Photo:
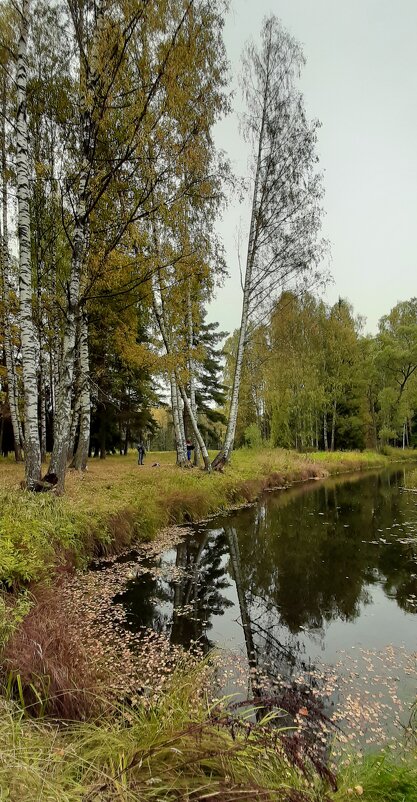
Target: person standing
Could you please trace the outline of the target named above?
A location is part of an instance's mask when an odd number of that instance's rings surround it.
[[[144,445],[143,441],[140,441],[137,446],[138,456],[138,465],[143,465],[144,463],[144,457],[146,453],[145,445]]]
[[[194,446],[192,443],[188,438],[186,442],[187,458],[188,462],[192,461],[191,460],[191,455],[193,448],[194,450]]]

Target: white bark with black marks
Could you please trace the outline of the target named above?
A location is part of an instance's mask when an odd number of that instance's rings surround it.
[[[198,445],[202,455],[205,469],[207,472],[211,472],[211,465],[210,460],[205,442],[198,427],[198,423],[191,407],[190,401],[182,384],[177,382],[185,408],[189,417],[193,432],[196,444]]]
[[[333,402],[332,418],[331,439],[331,451],[334,452],[335,448],[335,432],[336,428],[337,406],[337,402],[335,398]]]
[[[26,485],[28,489],[33,489],[41,475],[41,456],[39,436],[38,405],[37,347],[33,317],[32,294],[31,246],[30,227],[28,137],[26,104],[27,86],[27,48],[29,0],[21,0],[21,19],[17,61],[17,99],[16,142],[16,174],[18,209],[19,273],[20,318],[25,417],[25,465]]]
[[[1,141],[2,161],[2,255],[1,263],[2,271],[3,315],[4,347],[7,375],[8,397],[14,441],[14,448],[16,461],[21,461],[23,441],[21,424],[19,416],[19,401],[18,384],[14,354],[14,348],[12,336],[11,313],[9,299],[10,293],[9,268],[8,207],[7,164],[6,155],[6,80],[4,76],[3,83],[2,110]]]
[[[326,452],[327,452],[329,448],[328,443],[328,436],[327,415],[327,410],[325,410],[323,414],[323,430],[324,448]]]
[[[177,455],[177,464],[182,467],[186,465],[187,459],[185,444],[185,440],[182,431],[181,421],[182,415],[178,403],[178,391],[175,373],[171,371],[170,376],[171,402],[175,440]]]
[[[49,471],[57,475],[58,479],[57,490],[63,492],[66,474],[71,422],[71,397],[75,365],[77,317],[79,306],[79,299],[81,275],[85,255],[86,229],[87,224],[85,196],[87,180],[87,168],[86,165],[81,178],[76,215],[76,225],[73,241],[73,252],[70,281],[67,290],[67,303],[60,377],[56,392],[54,424],[54,442]]]
[[[90,384],[89,361],[88,326],[87,316],[84,313],[81,320],[80,335],[80,380],[81,384],[80,391],[79,417],[80,423],[79,435],[76,453],[72,462],[72,466],[78,470],[85,471],[87,464],[90,440],[90,425],[91,407]]]
[[[194,342],[194,332],[193,313],[191,289],[191,278],[189,278],[187,282],[187,314],[188,336],[189,360],[189,372],[190,400],[190,404],[195,420],[198,421],[198,413],[196,399],[196,377],[195,362],[193,358]],[[200,454],[200,448],[197,441],[195,445],[194,454],[194,464],[198,467]]]
[[[71,419],[70,434],[68,450],[68,460],[70,463],[70,467],[73,467],[73,459],[74,455],[76,438],[79,426],[80,416],[80,400],[79,391],[76,391],[76,395],[74,400]]]
[[[173,419],[174,433],[177,455],[177,464],[183,467],[187,462],[187,457],[185,447],[185,438],[182,432],[181,421],[182,415],[179,407],[177,382],[175,371],[171,370],[169,375],[171,398],[171,406]],[[152,281],[152,303],[155,317],[167,354],[170,353],[169,339],[165,323],[162,305],[158,300],[158,293],[159,289],[157,276],[155,274]]]
[[[2,97],[1,149],[2,175],[2,242],[1,253],[2,281],[4,346],[7,377],[9,403],[14,439],[16,461],[21,460],[21,450],[22,442],[20,437],[18,407],[18,388],[12,339],[10,306],[9,301],[10,288],[9,279],[9,249],[8,226],[8,191],[6,145],[6,116],[7,112],[6,101],[7,94],[6,78],[5,74],[3,78]]]
[[[201,451],[206,470],[210,471],[211,467],[206,446],[199,430],[197,421],[191,408],[191,405],[184,388],[179,380],[177,371],[173,369],[170,374],[172,410],[173,414],[174,430],[176,441],[178,464],[182,465],[187,463],[185,447],[185,434],[183,430],[183,422],[178,395],[181,397],[190,420],[195,440]],[[167,355],[171,355],[171,348],[163,313],[158,303],[157,292],[157,279],[155,276],[152,285],[152,300],[155,317],[162,337]]]

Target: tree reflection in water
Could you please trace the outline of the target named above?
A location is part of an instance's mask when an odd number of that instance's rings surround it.
[[[215,646],[206,633],[212,628],[212,616],[222,615],[227,608],[234,605],[222,592],[232,584],[225,568],[228,554],[228,546],[223,531],[208,530],[198,536],[181,541],[172,552],[149,564],[149,573],[142,574],[128,583],[124,591],[115,598],[115,602],[123,602],[127,615],[127,626],[134,631],[141,629],[152,629],[159,633],[164,632],[169,636],[172,643],[182,645],[186,648],[197,644],[206,652]]]
[[[387,598],[407,613],[416,611],[417,600],[417,528],[416,497],[400,490],[408,481],[403,469],[341,480],[330,480],[320,485],[305,484],[269,496],[256,505],[219,520],[216,530],[208,525],[180,543],[176,549],[151,565],[149,573],[131,582],[122,596],[131,629],[149,627],[168,634],[172,642],[188,648],[197,642],[207,651],[216,644],[210,637],[214,617],[223,616],[234,604],[238,610],[227,617],[240,620],[242,628],[242,645],[253,671],[259,665],[284,677],[291,677],[295,669],[306,668],[305,637],[324,650],[327,629],[334,622],[349,624],[357,620],[372,601],[375,586],[379,586]],[[221,623],[216,619],[216,629],[221,631]]]

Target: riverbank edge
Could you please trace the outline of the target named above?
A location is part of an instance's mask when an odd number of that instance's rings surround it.
[[[158,538],[158,533],[170,526],[198,522],[257,501],[265,491],[285,489],[302,482],[373,469],[379,470],[392,464],[417,461],[417,451],[392,449],[387,455],[374,452],[343,452],[303,454],[279,449],[241,450],[233,453],[232,463],[221,473],[207,474],[199,469],[187,470],[165,462],[159,470],[150,468],[139,473],[133,456],[124,461],[109,457],[104,468],[95,464],[86,476],[71,472],[69,494],[59,498],[49,494],[33,494],[10,487],[0,491],[0,584],[15,591],[41,583],[52,583],[56,574],[86,568],[92,559],[118,555],[127,549]]]
[[[173,494],[167,504],[162,496],[160,502],[164,521],[149,527],[147,522],[142,521],[144,531],[125,542],[124,524],[131,524],[132,508],[128,508],[110,516],[103,525],[110,534],[110,539],[101,537],[94,539],[92,558],[118,556],[126,549],[153,541],[153,553],[158,556],[158,541],[160,534],[170,527],[185,526],[189,524],[200,524],[219,515],[239,510],[256,503],[265,493],[288,490],[292,487],[313,481],[323,481],[330,478],[380,470],[392,466],[417,462],[417,449],[399,453],[397,449],[386,455],[371,451],[363,452],[333,452],[313,454],[299,454],[295,452],[286,452],[294,462],[284,468],[272,464],[269,470],[257,472],[252,476],[239,478],[240,465],[231,464],[221,476],[222,492],[202,497],[202,488],[185,488],[178,494]],[[209,485],[215,478],[199,470],[200,481],[207,483],[205,489],[220,490]],[[187,479],[187,473],[177,469],[179,480]],[[266,455],[263,451],[255,453],[258,458]],[[235,452],[233,458],[238,460],[241,452]],[[161,543],[161,551],[165,548],[164,539]],[[135,518],[134,527],[140,524]]]
[[[314,480],[323,480],[331,476],[347,476],[417,461],[417,452],[399,456],[398,452],[390,455],[370,454],[347,454],[321,455],[316,459],[303,455],[289,455],[290,463],[280,470],[264,470],[271,457],[265,453],[249,456],[255,476],[241,476],[246,470],[242,464],[236,465],[242,457],[237,454],[237,461],[228,471],[220,477],[223,491],[221,499],[221,506],[210,507],[214,497],[206,498],[206,508],[201,516],[201,490],[211,482],[211,478],[199,472],[192,480],[197,482],[199,492],[195,494],[195,507],[189,502],[193,495],[191,486],[187,488],[187,494],[175,499],[176,503],[169,509],[161,496],[160,503],[163,507],[165,514],[175,517],[171,524],[196,523],[210,517],[254,503],[264,492],[288,488],[295,485]],[[158,527],[152,537],[148,528],[145,538],[137,538],[121,547],[120,530],[116,532],[113,540],[109,540],[108,536],[102,540],[90,540],[93,546],[91,557],[98,553],[103,556],[116,555],[129,546],[139,545],[145,541],[153,540],[152,549],[158,555],[158,538],[163,527]],[[121,510],[117,513],[117,520],[112,513],[109,524],[110,533],[115,523],[123,527],[124,516]],[[50,591],[54,594],[54,585],[59,583],[61,575],[57,572],[50,576]],[[356,775],[356,782],[363,781],[363,767],[359,764]],[[178,469],[178,478],[185,479],[186,485],[192,472],[182,474]],[[133,513],[131,508],[127,508],[127,521],[131,522]],[[47,607],[50,625],[54,610]],[[25,620],[26,616],[20,619],[16,635]],[[346,779],[342,776],[342,787],[346,793]],[[346,798],[339,792],[334,799]],[[161,551],[167,544],[161,541]],[[352,779],[349,775],[349,786]],[[34,589],[36,601],[36,585]],[[18,673],[17,665],[14,673]],[[277,468],[275,462],[272,467]]]

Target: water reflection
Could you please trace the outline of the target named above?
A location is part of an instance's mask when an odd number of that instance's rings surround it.
[[[169,632],[171,642],[188,648],[198,642],[206,652],[215,645],[210,639],[208,633],[212,625],[211,618],[223,614],[226,609],[233,606],[233,601],[222,592],[231,587],[231,580],[225,567],[229,555],[227,539],[223,530],[208,530],[184,540],[155,564],[149,563],[149,572],[129,582],[125,591],[116,597],[115,601],[122,601],[126,609],[129,627],[134,630],[150,628],[158,632]]]
[[[282,674],[289,675],[295,664],[305,663],[319,652],[330,660],[335,646],[348,645],[359,635],[362,643],[393,642],[398,635],[414,644],[414,615],[417,602],[417,496],[400,489],[407,484],[409,470],[404,468],[342,481],[333,479],[319,485],[305,485],[271,495],[255,506],[216,521],[216,526],[201,527],[158,561],[149,565],[149,572],[132,581],[120,597],[127,612],[128,625],[133,629],[147,627],[166,632],[173,643],[188,647],[197,641],[206,651],[216,644],[227,646],[229,641],[246,653],[251,666],[267,663]],[[399,618],[400,610],[409,615]]]

